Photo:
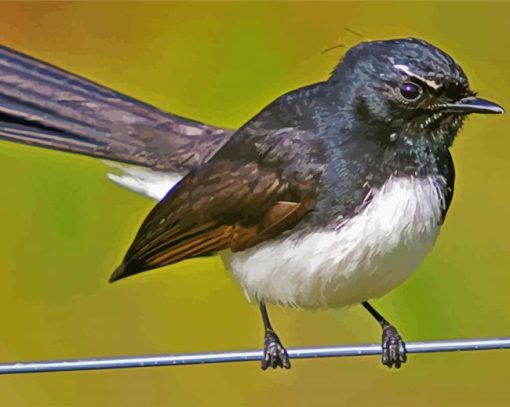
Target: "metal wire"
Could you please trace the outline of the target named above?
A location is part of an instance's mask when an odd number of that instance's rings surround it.
[[[262,350],[249,350],[245,351],[235,351],[204,353],[144,356],[136,356],[88,359],[60,360],[33,362],[0,363],[0,374],[36,373],[127,368],[202,364],[236,362],[259,361],[262,356]],[[510,337],[500,338],[470,339],[442,340],[423,342],[412,342],[406,344],[407,353],[423,353],[506,349],[510,349]],[[369,344],[364,345],[320,347],[292,348],[288,349],[289,358],[294,359],[337,357],[381,355],[381,344]]]

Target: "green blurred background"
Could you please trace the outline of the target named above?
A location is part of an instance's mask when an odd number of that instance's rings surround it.
[[[223,126],[238,127],[271,100],[288,90],[326,78],[344,51],[341,47],[321,55],[322,50],[338,44],[349,46],[363,40],[345,29],[361,32],[367,39],[418,36],[438,45],[459,60],[482,97],[493,99],[510,109],[509,3],[375,3],[157,3],[1,3],[0,8],[0,42],[177,114]],[[107,169],[97,160],[2,142],[0,148],[2,195],[0,202],[0,304],[3,325],[0,330],[0,361],[8,361],[257,348],[262,344],[262,327],[256,306],[249,305],[218,259],[193,260],[111,285],[106,282],[153,203],[107,182]],[[376,357],[295,361],[292,371],[261,371],[256,363],[0,377],[0,406],[307,406],[311,404],[361,406],[510,405],[508,388],[510,352],[411,355],[408,365],[396,372],[382,367]],[[509,290],[510,170],[510,117],[472,117],[452,149],[458,170],[454,202],[435,249],[412,279],[383,299],[374,302],[408,340],[509,335]],[[375,342],[380,338],[379,326],[359,307],[336,311],[302,312],[274,307],[271,311],[274,324],[287,346]]]

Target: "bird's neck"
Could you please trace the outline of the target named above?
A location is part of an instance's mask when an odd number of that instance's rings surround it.
[[[447,148],[441,149],[432,149],[428,142],[415,143],[412,147],[403,143],[398,143],[391,145],[384,145],[371,139],[352,132],[349,137],[339,136],[337,132],[335,137],[327,137],[325,150],[329,156],[327,160],[327,169],[324,175],[332,184],[334,180],[351,178],[354,184],[359,184],[357,188],[364,184],[377,188],[381,187],[390,177],[406,177],[423,178],[443,173],[443,168],[449,159],[449,153]]]
[[[360,119],[355,106],[331,97],[317,107],[316,120],[317,128],[326,129],[328,135],[324,137],[325,150],[330,156],[328,161],[335,162],[340,159],[350,160],[364,170],[378,174],[382,182],[391,175],[412,176],[419,177],[437,174],[438,163],[446,159],[449,154],[448,150],[453,141],[453,136],[449,134],[435,134],[426,130],[417,130],[410,132],[395,126],[391,121],[387,122]]]

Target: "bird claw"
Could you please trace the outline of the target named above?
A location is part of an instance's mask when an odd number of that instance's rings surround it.
[[[382,341],[382,361],[383,365],[390,367],[400,368],[402,364],[406,362],[407,360],[405,344],[395,327],[391,325],[388,325],[383,328]]]
[[[261,367],[264,371],[269,367],[275,368],[280,367],[287,369],[290,369],[291,366],[289,358],[286,350],[281,343],[281,342],[276,333],[270,330],[266,330],[264,341],[263,357],[261,361]]]

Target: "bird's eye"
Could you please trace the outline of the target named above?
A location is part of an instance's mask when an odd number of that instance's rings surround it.
[[[405,82],[399,89],[401,96],[405,99],[411,101],[413,101],[419,98],[422,92],[422,89],[417,85],[413,83],[409,82]]]

